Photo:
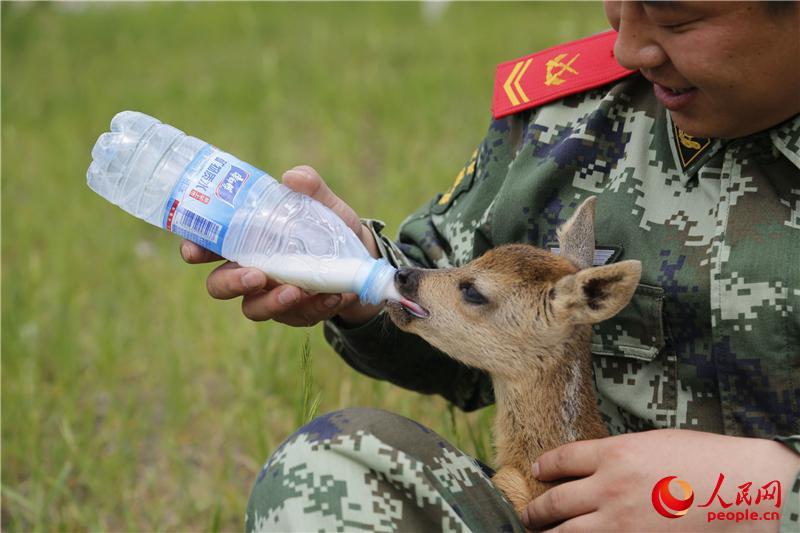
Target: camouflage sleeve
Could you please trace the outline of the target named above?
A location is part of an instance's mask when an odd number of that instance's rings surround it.
[[[386,313],[382,312],[366,324],[353,328],[347,328],[337,319],[327,321],[324,328],[325,338],[344,361],[356,370],[371,377],[388,381],[404,388],[427,394],[439,394],[465,411],[474,410],[494,402],[490,379],[485,374],[462,365],[431,346],[419,337],[396,329]]]
[[[781,511],[780,533],[800,531],[800,472],[798,472],[795,478],[793,485],[789,487]],[[775,436],[774,440],[782,443],[796,453],[800,455],[800,435],[792,435],[790,436]]]

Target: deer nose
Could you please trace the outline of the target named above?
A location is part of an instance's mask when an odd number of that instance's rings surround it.
[[[419,285],[420,273],[418,269],[408,268],[400,268],[395,274],[395,284],[398,290],[405,296],[411,299],[415,298]]]

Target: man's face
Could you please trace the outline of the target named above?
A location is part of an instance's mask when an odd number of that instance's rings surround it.
[[[753,2],[627,2],[605,1],[605,10],[611,26],[619,32],[615,53],[617,61],[626,68],[638,70],[653,83],[656,97],[669,110],[676,125],[691,135],[706,137],[733,138],[748,135],[771,127],[800,112],[800,5],[789,6],[777,16],[769,13],[767,6]]]

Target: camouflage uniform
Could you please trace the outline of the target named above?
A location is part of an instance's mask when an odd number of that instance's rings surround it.
[[[685,428],[724,434],[769,438],[780,436],[800,453],[800,206],[800,115],[765,132],[732,141],[696,138],[681,133],[654,97],[651,84],[636,74],[618,82],[491,122],[488,134],[448,190],[404,220],[396,243],[380,236],[381,224],[372,222],[383,254],[394,263],[439,268],[463,265],[498,244],[523,241],[546,249],[556,244],[556,230],[588,195],[597,195],[596,241],[614,260],[635,258],[642,262],[641,284],[628,308],[595,328],[592,345],[595,381],[601,410],[612,434],[658,428]],[[346,362],[361,372],[420,392],[440,394],[466,411],[479,408],[494,401],[490,380],[483,373],[460,365],[415,336],[398,331],[383,313],[361,327],[349,330],[335,320],[326,324],[325,336]],[[348,446],[362,468],[366,460],[355,442],[371,433],[352,420],[333,430],[323,446]],[[383,491],[396,506],[414,507],[415,498],[392,491],[432,476],[405,477],[402,482],[386,482],[388,468],[347,487],[384,477],[374,492]],[[283,447],[266,467],[265,476],[277,475],[269,513],[292,500],[277,488],[291,483],[279,467]],[[800,482],[784,489],[783,528],[798,529]],[[400,435],[397,441],[383,441],[377,453],[391,455],[430,444],[417,435]],[[287,443],[302,441],[298,457],[307,451],[314,430],[304,429]],[[466,473],[454,477],[472,490],[481,483]],[[495,495],[480,512],[508,505]],[[498,520],[492,529],[518,527],[518,522]],[[294,466],[306,476],[312,475],[301,457]],[[330,480],[344,480],[344,472],[329,470]],[[464,521],[465,526],[481,530],[481,522]],[[466,514],[466,506],[453,502],[454,508]],[[253,498],[264,495],[258,483]],[[447,481],[447,501],[454,492]],[[441,520],[442,530],[454,523]],[[260,504],[251,502],[251,514]]]

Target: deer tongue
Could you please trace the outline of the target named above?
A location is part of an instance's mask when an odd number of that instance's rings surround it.
[[[403,297],[399,302],[403,307],[407,311],[414,316],[418,318],[430,318],[430,313],[425,309],[417,303]]]

